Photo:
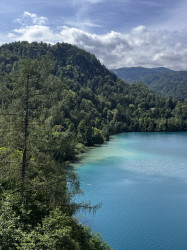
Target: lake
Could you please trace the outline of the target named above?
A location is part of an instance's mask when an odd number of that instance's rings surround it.
[[[81,185],[84,195],[75,197],[77,201],[90,201],[94,205],[102,202],[102,207],[98,210],[94,216],[88,213],[81,213],[80,221],[85,225],[89,224],[91,228],[94,232],[100,232],[103,236],[104,240],[115,250],[183,250],[187,249],[187,132],[179,132],[177,133],[125,133],[112,136],[110,141],[101,146],[95,148],[88,151],[80,164],[76,164],[75,169],[80,177]]]

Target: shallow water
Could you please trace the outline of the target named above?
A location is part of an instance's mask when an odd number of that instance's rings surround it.
[[[81,186],[84,191],[84,195],[75,197],[79,201],[90,201],[93,205],[101,202],[102,206],[94,216],[88,213],[82,213],[80,220],[84,225],[89,224],[94,232],[100,232],[103,236],[104,240],[108,242],[114,250],[183,250],[187,249],[187,238],[186,234],[187,230],[187,132],[182,133],[126,133],[113,136],[109,142],[103,145],[90,150],[80,164],[75,165],[76,171],[80,177]]]

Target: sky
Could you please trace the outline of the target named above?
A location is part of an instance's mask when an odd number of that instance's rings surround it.
[[[16,41],[27,41],[31,42],[36,41],[41,41],[53,44],[60,42],[66,42],[75,45],[92,53],[108,68],[133,67],[139,66],[152,68],[155,67],[166,67],[175,70],[187,70],[187,0],[86,0],[0,0],[0,44],[8,43]]]

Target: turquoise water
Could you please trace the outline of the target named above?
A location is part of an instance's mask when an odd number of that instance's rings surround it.
[[[187,249],[187,133],[126,133],[113,136],[109,142],[88,152],[82,162],[75,167],[76,171],[80,177],[81,185],[85,195],[76,197],[76,200],[91,201],[92,204],[102,203],[102,207],[98,210],[94,216],[88,213],[81,213],[80,221],[85,225],[89,224],[94,232],[100,232],[103,236],[104,240],[108,242],[114,250],[183,250]]]

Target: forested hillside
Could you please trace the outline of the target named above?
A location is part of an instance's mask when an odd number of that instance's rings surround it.
[[[149,89],[155,92],[161,96],[168,97],[174,97],[174,98],[183,100],[183,99],[187,100],[187,71],[173,71],[166,68],[154,68],[152,69],[140,67],[132,67],[128,68],[113,69],[112,71],[117,74],[118,77],[128,82],[129,83],[142,82],[146,84],[147,85]]]
[[[169,97],[174,97],[178,99],[183,100],[183,99],[187,101],[187,71],[174,71],[174,72],[158,74],[150,76],[142,77],[141,81],[145,82],[149,88],[150,89],[155,92],[162,96]]]
[[[171,98],[167,99],[150,92],[144,84],[135,84],[129,85],[120,80],[97,60],[95,56],[69,44],[59,43],[53,46],[42,43],[15,42],[17,43],[7,44],[0,47],[0,171],[0,188],[1,192],[0,207],[0,241],[1,249],[110,249],[99,236],[95,236],[76,221],[72,217],[78,209],[92,209],[89,204],[74,204],[73,199],[74,195],[79,192],[79,183],[75,175],[68,167],[68,162],[72,160],[88,146],[101,143],[109,139],[109,134],[128,131],[187,131],[187,103]]]
[[[156,74],[163,73],[168,72],[166,73],[172,72],[172,70],[162,67],[157,68],[153,68],[135,67],[122,67],[124,68],[112,69],[110,70],[115,73],[118,77],[128,82],[129,83],[133,83],[131,82],[139,80],[143,77],[148,77]]]

